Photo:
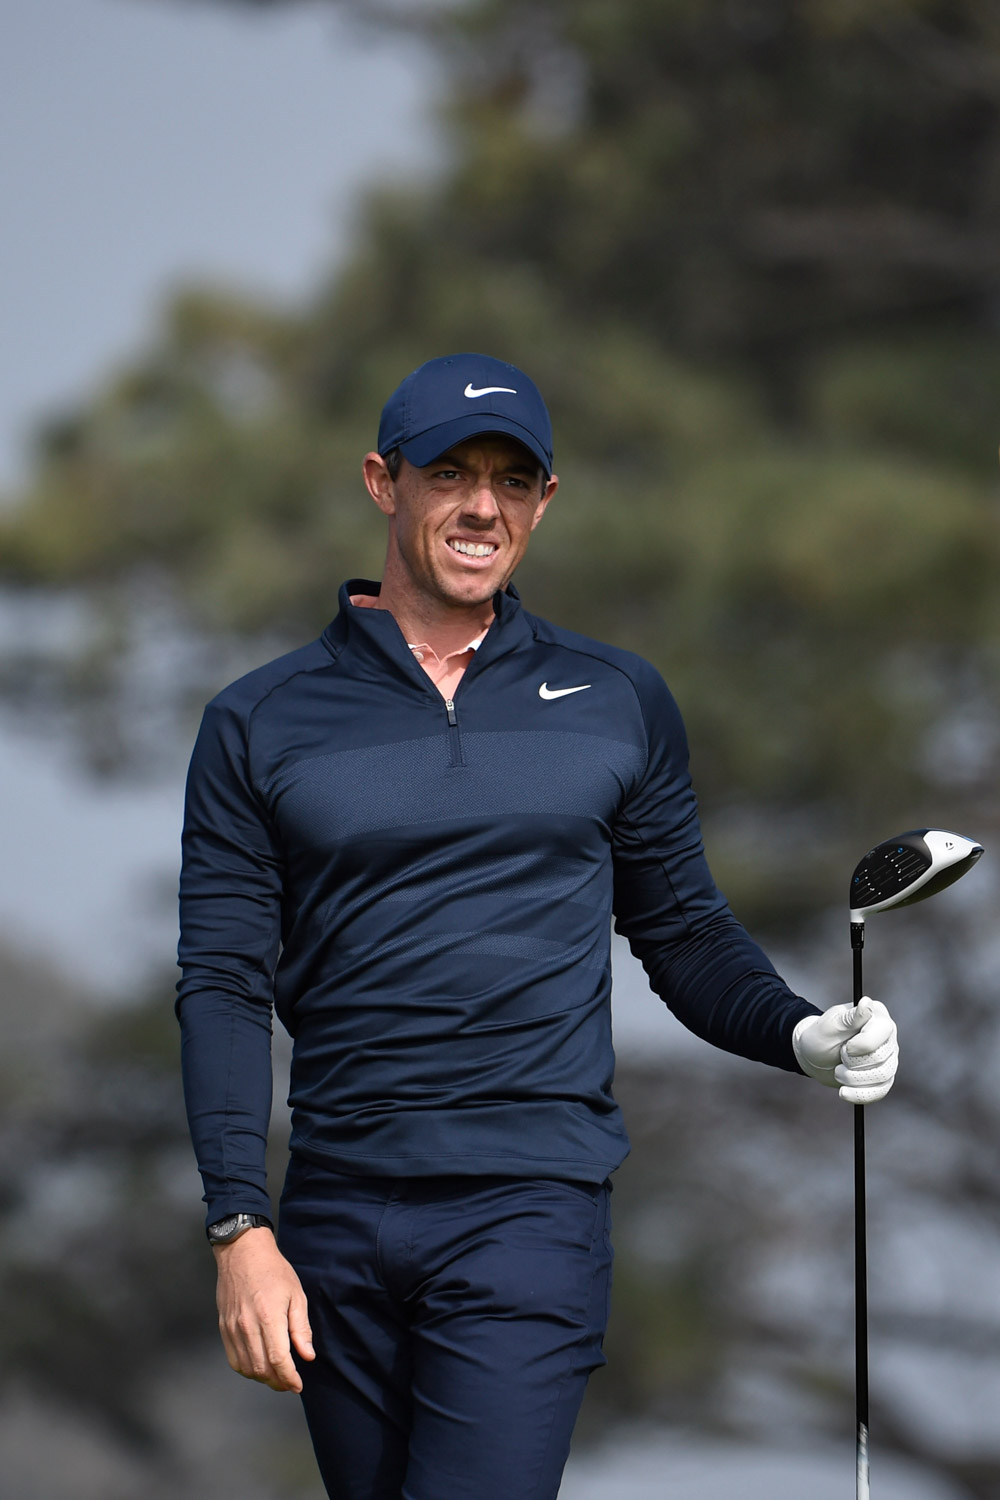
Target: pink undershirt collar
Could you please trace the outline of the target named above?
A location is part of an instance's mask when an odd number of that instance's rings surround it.
[[[475,651],[479,648],[487,633],[488,626],[465,647],[448,653],[441,658],[427,642],[407,643],[415,659],[435,684],[446,700],[451,699]],[[351,605],[362,608],[379,608],[378,596],[357,594],[349,596]]]

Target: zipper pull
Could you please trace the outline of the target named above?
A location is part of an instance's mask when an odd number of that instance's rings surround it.
[[[453,699],[448,699],[445,704],[446,708],[449,726],[457,726],[457,720],[454,703]]]

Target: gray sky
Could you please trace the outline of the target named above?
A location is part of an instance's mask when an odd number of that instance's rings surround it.
[[[299,298],[347,241],[355,190],[374,177],[407,176],[433,162],[433,134],[424,106],[431,91],[430,62],[417,49],[365,41],[320,3],[304,3],[270,14],[205,0],[0,0],[0,486],[10,488],[22,464],[22,438],[37,418],[74,399],[149,334],[167,287],[185,276],[205,274],[289,299]]]

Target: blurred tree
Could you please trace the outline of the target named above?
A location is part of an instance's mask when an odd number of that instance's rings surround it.
[[[751,918],[773,910],[766,847],[837,823],[844,857],[915,813],[954,823],[985,789],[1000,730],[996,718],[998,544],[991,422],[1000,394],[995,308],[1000,142],[1000,22],[989,4],[903,0],[860,6],[800,0],[650,2],[646,0],[470,0],[453,7],[343,3],[361,21],[419,31],[443,60],[446,165],[435,184],[372,193],[355,253],[300,314],[280,313],[221,292],[190,290],[169,307],[157,342],[92,401],[42,430],[34,481],[0,531],[3,576],[11,587],[73,591],[83,603],[77,637],[10,655],[4,681],[24,701],[80,704],[95,765],[141,763],[173,739],[164,730],[234,671],[321,628],[343,574],[377,574],[382,540],[356,475],[384,394],[421,359],[454,347],[490,348],[527,366],[551,399],[565,491],[522,570],[528,606],[651,655],[666,672],[688,717],[703,800],[725,818],[713,848],[724,884]],[[827,867],[804,868],[795,904],[807,911],[829,896]]]
[[[195,705],[239,670],[315,633],[332,612],[342,576],[378,573],[383,539],[357,473],[386,393],[420,360],[459,347],[483,348],[526,366],[551,400],[563,490],[518,579],[529,608],[647,654],[665,670],[688,719],[715,869],[741,915],[790,943],[794,921],[845,897],[848,873],[866,845],[912,822],[952,823],[987,840],[998,822],[994,765],[1000,744],[995,419],[1000,401],[997,282],[1000,253],[1000,12],[987,0],[477,0],[445,5],[338,0],[360,22],[419,34],[439,59],[444,165],[433,184],[390,184],[369,196],[353,255],[297,313],[282,312],[206,287],[174,298],[148,351],[87,402],[42,429],[34,475],[17,507],[0,517],[0,566],[8,597],[57,602],[53,629],[7,654],[1,685],[22,707],[71,713],[98,768],[146,767],[188,737]],[[621,1082],[641,1151],[622,1174],[614,1383],[594,1382],[595,1409],[674,1413],[736,1431],[766,1427],[745,1371],[768,1364],[780,1419],[808,1404],[813,1432],[844,1416],[848,1287],[846,1198],[818,1091],[747,1073],[715,1110],[712,1079],[683,1067]],[[935,1055],[934,1077],[910,1076],[888,1133],[898,1171],[881,1223],[906,1225],[875,1320],[902,1345],[979,1359],[985,1337],[964,1305],[905,1296],[914,1244],[923,1247],[936,1203],[995,1264],[997,1107],[980,1082],[997,1045],[994,966],[964,928],[960,964],[936,914],[897,953],[901,1011],[917,1010],[911,1056]],[[159,1183],[175,1143],[159,1064],[136,1031],[123,1057],[105,1032],[58,1110],[43,1088],[7,1154],[12,1224],[26,1183],[88,1128],[118,1142],[134,1107],[139,1123],[121,1182]],[[56,1325],[43,1310],[72,1292],[80,1318],[59,1380],[85,1399],[87,1342],[96,1330],[142,1390],[125,1338],[79,1280],[49,1285],[10,1251],[5,1276],[54,1351]],[[149,1283],[129,1266],[168,1274],[156,1247],[109,1248],[96,1230],[80,1246],[152,1340],[189,1336],[172,1294],[159,1310],[138,1307]],[[970,1449],[884,1405],[880,1430],[983,1500],[1000,1496],[996,1452]],[[809,1147],[819,1186],[809,1191],[787,1165],[790,1137]],[[111,1416],[139,1441],[141,1402],[125,1390]],[[17,1370],[32,1359],[14,1321],[5,1351]],[[767,1129],[732,1132],[738,1101]],[[941,1010],[961,1046],[936,1046]],[[121,1224],[126,1199],[117,1193],[102,1227]],[[188,1266],[180,1229],[164,1253]]]
[[[330,0],[359,21],[425,36],[446,63],[449,170],[425,216],[413,278],[441,282],[427,255],[458,266],[535,267],[563,310],[590,317],[597,308],[647,330],[665,348],[699,356],[740,355],[765,382],[780,411],[801,413],[802,357],[845,330],[891,328],[944,313],[992,327],[1000,249],[1000,17],[990,0],[663,0],[429,0]],[[404,324],[426,333],[425,308],[415,299],[395,307]],[[296,0],[248,0],[258,8]]]
[[[0,1077],[4,1101],[0,1130],[0,1442],[4,1495],[32,1497],[69,1493],[84,1500],[171,1500],[204,1487],[257,1500],[316,1500],[322,1490],[306,1453],[297,1401],[267,1403],[263,1389],[240,1401],[214,1329],[214,1269],[196,1211],[197,1179],[183,1118],[176,1033],[170,1005],[158,987],[130,1008],[107,1011],[42,965],[0,948],[0,1023],[5,1041]],[[81,1429],[90,1435],[82,1454],[73,1442]]]

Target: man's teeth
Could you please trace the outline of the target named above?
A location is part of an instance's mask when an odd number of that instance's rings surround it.
[[[459,540],[451,540],[448,545],[453,549],[465,555],[476,557],[486,557],[492,555],[497,549],[497,544],[491,543],[484,543],[474,544]]]

